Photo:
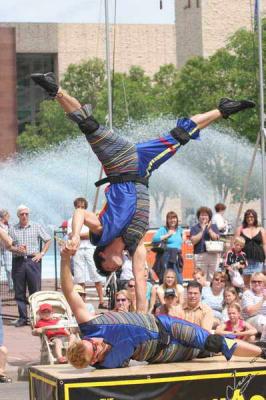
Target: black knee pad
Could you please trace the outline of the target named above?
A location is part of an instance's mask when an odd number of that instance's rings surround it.
[[[189,134],[183,129],[179,127],[176,127],[170,131],[170,133],[174,138],[175,139],[182,145],[184,145],[191,139]]]
[[[218,353],[222,351],[223,339],[223,337],[219,335],[215,334],[211,334],[207,339],[204,345],[205,350],[216,353]]]
[[[99,128],[99,124],[95,118],[91,115],[79,123],[79,127],[82,132],[86,135],[90,134],[94,132]]]

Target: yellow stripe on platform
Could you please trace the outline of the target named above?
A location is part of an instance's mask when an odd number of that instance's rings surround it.
[[[29,376],[30,380],[30,400],[34,400],[35,398],[33,391],[32,377],[33,378],[43,381],[43,382],[55,387],[57,386],[57,385],[56,381],[53,381],[35,373],[31,372],[30,372]]]
[[[257,376],[262,375],[266,375],[266,370],[252,370],[244,372],[236,372],[232,371],[225,373],[198,375],[180,376],[157,378],[153,378],[149,377],[140,379],[134,379],[111,381],[83,382],[75,383],[68,383],[64,385],[65,400],[70,400],[69,393],[70,389],[77,388],[96,387],[119,386],[147,384],[166,383],[186,381],[191,381],[204,380],[222,378],[232,378],[233,374],[236,377],[242,377],[252,375],[252,373]]]

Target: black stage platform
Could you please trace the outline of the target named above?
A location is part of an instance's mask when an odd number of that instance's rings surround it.
[[[36,366],[30,368],[30,400],[36,400],[266,400],[266,362],[260,359],[251,364],[249,359],[235,357],[229,362],[224,361],[223,357],[218,356],[211,358],[199,359],[184,363],[142,365],[132,366],[128,368],[95,370],[91,368],[77,370],[69,365]]]

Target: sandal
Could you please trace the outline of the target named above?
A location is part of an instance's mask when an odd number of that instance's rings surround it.
[[[0,375],[0,383],[12,383],[12,379],[9,377],[5,375]]]

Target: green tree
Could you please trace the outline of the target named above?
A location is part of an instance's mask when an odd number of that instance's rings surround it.
[[[154,114],[154,99],[152,95],[152,85],[151,78],[145,75],[144,71],[141,67],[133,66],[130,69],[128,74],[124,73],[114,73],[113,78],[113,88],[112,92],[113,106],[113,124],[117,127],[121,127],[131,119],[138,120],[144,119]],[[107,109],[107,87],[101,92],[97,107],[95,116],[102,122],[106,121]]]
[[[78,127],[67,119],[64,112],[58,104],[54,101],[43,101],[40,106],[40,110],[35,124],[30,124],[26,125],[25,130],[18,137],[17,142],[20,149],[24,151],[33,151],[46,148],[46,147],[60,143],[66,139],[74,137],[80,134]],[[76,65],[70,64],[61,82],[61,86],[69,92],[73,96],[79,99],[82,104],[90,103],[95,107],[102,89],[106,85],[105,80],[105,65],[103,61],[95,58]]]
[[[64,112],[56,102],[52,101],[43,101],[40,106],[40,110],[37,119],[36,124],[26,125],[25,131],[18,137],[17,141],[19,148],[25,151],[33,151],[61,143],[67,138],[72,138],[80,134],[78,127],[74,124],[66,117]]]
[[[255,43],[254,33],[242,29],[235,33],[229,40],[228,44],[225,49],[220,49],[212,56],[206,59],[199,57],[195,57],[188,61],[181,71],[173,85],[175,90],[171,92],[172,97],[171,101],[173,114],[192,115],[213,108],[221,97],[248,98],[257,101],[258,95],[257,74],[256,76],[257,64],[257,49]],[[250,140],[255,141],[259,127],[258,115],[252,110],[244,113],[240,113],[232,117],[231,122],[233,129]],[[264,50],[266,55],[266,48],[264,44]]]
[[[83,62],[80,64],[70,64],[67,69],[61,82],[61,86],[71,95],[79,100],[81,104],[85,104],[90,103],[94,109],[95,108],[100,94],[103,89],[106,85],[105,70],[105,63],[101,60],[97,58],[93,58]]]

